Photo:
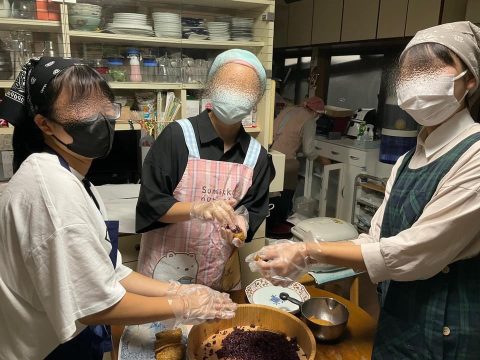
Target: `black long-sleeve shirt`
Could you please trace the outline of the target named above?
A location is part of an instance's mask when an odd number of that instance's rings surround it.
[[[136,210],[136,231],[142,233],[169,225],[158,220],[178,201],[172,195],[183,175],[188,161],[188,151],[183,132],[179,124],[173,123],[167,126],[156,140],[145,159],[142,172],[142,184]],[[210,160],[243,163],[249,146],[250,136],[241,128],[235,144],[231,149],[224,153],[224,141],[217,135],[206,110],[197,116],[189,119],[193,126],[201,158]],[[247,236],[247,241],[251,240],[256,231],[268,214],[268,197],[270,177],[270,164],[266,150],[262,147],[253,174],[252,185],[237,207],[243,205],[249,210],[249,230]]]

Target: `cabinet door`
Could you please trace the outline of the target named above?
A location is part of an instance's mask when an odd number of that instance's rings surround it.
[[[326,164],[323,168],[322,184],[320,193],[319,206],[319,216],[324,217],[330,217],[335,218],[340,217],[343,201],[342,196],[343,182],[344,164],[340,163],[327,165]]]
[[[300,1],[289,4],[288,33],[288,47],[297,46],[305,46],[311,44],[312,20],[313,8],[313,0],[300,0]]]
[[[470,21],[474,23],[480,23],[480,1],[476,0],[468,0],[466,11],[466,20]]]
[[[379,0],[344,0],[344,6],[342,27],[341,42],[374,39],[376,38],[377,23],[379,7]]]
[[[275,11],[274,34],[274,47],[286,47],[288,38],[288,18],[289,14],[288,9],[288,5],[283,2],[285,1],[276,1],[275,6]]]
[[[403,37],[405,32],[406,18],[407,14],[408,0],[380,0],[380,6],[378,22],[377,38],[388,38]]]
[[[441,22],[442,24],[452,22],[461,21],[465,20],[466,16],[467,0],[444,0],[442,17]],[[475,2],[479,3],[479,1],[477,0]]]
[[[413,36],[417,31],[434,26],[439,24],[440,16],[440,11],[442,0],[415,0],[413,1],[409,1],[408,6],[406,28],[405,32],[405,36]]]
[[[332,43],[339,42],[340,40],[342,22],[343,8],[343,0],[314,0],[312,31],[312,44]]]

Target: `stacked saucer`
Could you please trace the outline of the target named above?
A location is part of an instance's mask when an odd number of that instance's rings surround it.
[[[208,22],[207,25],[210,40],[217,41],[225,41],[230,40],[230,25],[228,22],[212,21],[213,22]]]
[[[119,34],[131,34],[149,36],[153,36],[153,31],[152,26],[148,24],[147,19],[147,15],[143,14],[133,13],[115,13],[113,17],[113,21],[107,24],[106,29],[111,32]]]
[[[157,37],[180,38],[182,37],[182,26],[181,19],[180,15],[175,13],[161,12],[153,12],[152,16],[154,23],[155,34]]]
[[[253,40],[253,33],[252,29],[254,20],[252,18],[248,18],[234,17],[232,20],[232,29],[231,31],[232,39],[236,41],[249,41]]]

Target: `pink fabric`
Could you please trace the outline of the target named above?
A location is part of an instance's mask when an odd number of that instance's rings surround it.
[[[233,246],[221,239],[219,229],[220,223],[209,221],[191,220],[169,225],[163,228],[151,231],[143,235],[138,267],[138,271],[143,274],[164,281],[172,279],[186,283],[197,283],[206,285],[219,290],[225,264],[234,250]],[[184,202],[203,201],[207,202],[218,199],[242,199],[252,184],[253,170],[245,165],[227,162],[189,158],[185,172],[173,195],[179,201]]]

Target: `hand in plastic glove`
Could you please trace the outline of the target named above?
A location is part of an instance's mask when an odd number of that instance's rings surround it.
[[[222,225],[234,225],[235,217],[233,206],[236,204],[236,200],[233,199],[229,200],[217,200],[209,202],[193,202],[190,212],[190,217],[194,219],[198,219],[210,221],[210,220],[214,220],[218,221]]]
[[[179,285],[176,289],[176,296],[171,296],[168,300],[171,305],[176,318],[176,327],[180,324],[187,324],[194,325],[212,319],[229,319],[234,317],[237,308],[237,304],[233,303],[228,294],[219,292],[202,285]]]
[[[249,255],[245,260],[249,265],[252,272],[259,272],[267,279],[275,285],[286,286],[297,280],[300,276],[308,271],[310,260],[306,244],[302,242],[296,242],[287,241],[283,242],[279,242],[273,245],[265,246],[257,252]]]
[[[248,223],[243,216],[237,214],[235,222],[236,227],[232,228],[229,226],[225,226],[220,228],[220,232],[222,239],[233,245],[238,248],[245,246],[245,241],[248,229]]]

